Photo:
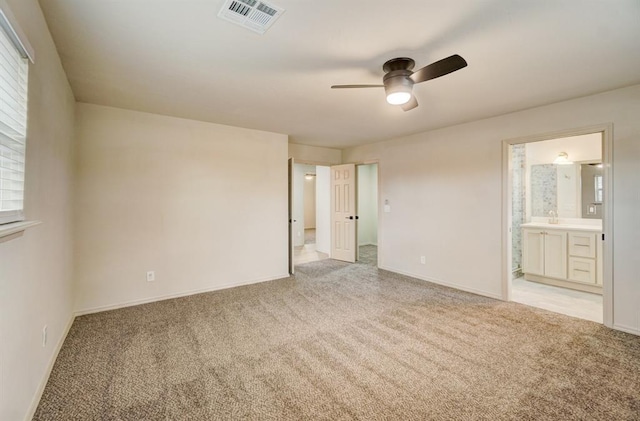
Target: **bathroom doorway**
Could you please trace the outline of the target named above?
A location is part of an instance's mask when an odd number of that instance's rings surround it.
[[[505,287],[504,292],[505,299],[600,323],[611,323],[611,296],[610,255],[604,241],[606,231],[611,232],[606,217],[609,213],[607,198],[610,193],[608,189],[610,145],[608,127],[516,140],[505,142],[506,184],[505,188],[507,220]]]

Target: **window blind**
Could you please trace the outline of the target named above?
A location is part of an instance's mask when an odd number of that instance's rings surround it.
[[[26,56],[7,33],[4,25],[0,25],[0,224],[5,223],[19,221],[24,219],[24,191],[27,114],[28,60]]]

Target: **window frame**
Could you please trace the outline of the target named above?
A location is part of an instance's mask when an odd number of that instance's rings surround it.
[[[24,201],[25,195],[26,165],[26,146],[28,135],[28,101],[30,64],[35,63],[35,54],[25,35],[7,4],[5,0],[0,0],[0,28],[1,36],[7,40],[3,45],[12,45],[15,49],[15,53],[9,50],[8,55],[16,54],[23,63],[8,63],[3,70],[6,75],[5,81],[9,83],[18,81],[20,89],[24,88],[24,97],[18,100],[9,99],[9,94],[5,91],[6,96],[4,101],[7,106],[5,116],[9,113],[18,113],[23,119],[24,127],[21,131],[17,131],[8,124],[3,124],[0,120],[0,133],[4,138],[4,145],[0,145],[6,152],[11,149],[7,144],[13,141],[13,146],[17,145],[20,150],[15,152],[22,162],[22,180],[12,180],[20,183],[18,200],[22,202],[20,209],[0,210],[0,225],[8,224],[25,220],[25,205]],[[17,107],[12,106],[9,102],[17,103]],[[5,160],[12,159],[5,155]],[[10,183],[11,179],[5,179]],[[0,60],[5,59],[0,56]],[[16,68],[11,68],[14,64]]]

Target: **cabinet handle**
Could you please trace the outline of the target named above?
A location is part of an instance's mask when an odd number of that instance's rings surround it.
[[[591,271],[579,269],[574,269],[574,271],[585,272],[587,273]]]
[[[573,244],[573,246],[586,247],[590,247],[589,245],[575,244]]]

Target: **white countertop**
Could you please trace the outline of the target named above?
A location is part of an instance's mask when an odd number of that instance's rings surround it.
[[[597,225],[576,224],[560,223],[556,224],[552,224],[545,222],[531,222],[522,224],[521,225],[522,228],[541,228],[546,229],[569,230],[576,230],[594,232],[602,232],[602,228]]]

